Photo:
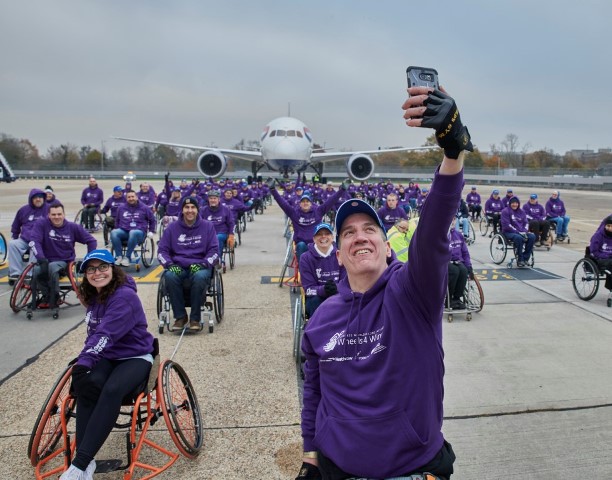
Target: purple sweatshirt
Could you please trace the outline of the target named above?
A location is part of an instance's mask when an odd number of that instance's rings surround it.
[[[31,238],[29,244],[33,254],[37,260],[46,259],[50,262],[57,261],[62,261],[69,262],[75,260],[76,256],[75,249],[75,242],[87,245],[87,251],[89,252],[97,248],[97,240],[79,224],[65,220],[61,227],[55,227],[48,218],[44,218],[37,221],[31,232]]]
[[[407,215],[404,209],[398,205],[395,209],[390,209],[386,203],[386,204],[377,211],[378,215],[382,221],[385,226],[386,230],[388,230],[400,219],[407,219]]]
[[[525,211],[528,220],[536,220],[540,221],[546,219],[546,212],[544,206],[538,203],[533,204],[529,201],[523,205],[523,210]]]
[[[222,204],[219,204],[214,210],[209,204],[200,210],[200,216],[204,219],[212,223],[214,226],[216,233],[227,234],[233,234],[235,222],[234,217],[229,208]]]
[[[339,282],[337,294],[326,300],[309,321],[305,330],[302,348],[306,355],[302,431],[304,451],[319,450],[342,469],[358,476],[373,478],[386,478],[406,473],[429,462],[442,447],[444,353],[442,346],[442,314],[447,285],[447,265],[450,259],[448,230],[461,195],[463,173],[447,176],[436,174],[421,215],[436,221],[421,221],[411,241],[407,264],[393,259],[376,283],[365,294],[352,292],[347,277]]]
[[[548,218],[563,217],[566,215],[566,210],[563,202],[558,195],[557,199],[549,198],[546,204],[546,213]]]
[[[126,231],[136,230],[140,230],[146,233],[149,232],[155,232],[156,228],[156,220],[154,215],[149,207],[139,201],[137,201],[135,205],[131,205],[128,203],[118,206],[115,228],[120,228]]]
[[[471,260],[466,242],[462,233],[453,228],[449,232],[448,236],[449,240],[450,261],[461,262],[465,265],[468,269],[472,267]]]
[[[109,215],[115,219],[117,215],[118,206],[126,204],[126,200],[125,196],[121,195],[120,197],[116,197],[113,195],[107,199],[105,205],[101,211],[101,213],[105,213],[110,212]]]
[[[607,234],[605,230],[605,225],[600,225],[600,226],[592,237],[590,241],[590,250],[591,254],[597,259],[612,259],[612,235]]]
[[[84,206],[92,204],[99,208],[102,205],[104,196],[103,191],[100,187],[96,185],[97,186],[93,188],[88,186],[82,192],[81,200],[81,204]]]
[[[26,242],[30,241],[30,233],[33,226],[36,221],[42,218],[46,218],[48,213],[49,204],[43,201],[42,206],[38,208],[33,206],[32,199],[35,195],[46,195],[41,189],[32,189],[29,194],[28,199],[28,203],[20,208],[17,212],[11,227],[11,236],[14,240],[21,237]]]
[[[329,211],[336,201],[345,191],[341,188],[325,200],[323,204],[318,206],[313,203],[309,212],[303,212],[299,205],[294,207],[278,193],[276,189],[271,190],[273,196],[282,210],[292,221],[294,231],[293,235],[293,239],[295,243],[303,242],[307,244],[311,243],[314,233],[315,226],[320,222],[327,211]]]
[[[502,233],[515,233],[519,234],[528,232],[528,223],[527,214],[520,207],[520,202],[518,207],[515,211],[509,206],[502,210],[500,220],[502,229]]]
[[[198,215],[195,222],[191,227],[184,222],[182,212],[178,220],[169,225],[163,235],[158,247],[158,260],[165,269],[172,265],[177,265],[184,269],[188,269],[191,264],[199,264],[212,269],[219,257],[219,244],[213,224],[203,219]]]
[[[125,284],[121,286],[107,298],[106,302],[100,304],[95,301],[87,307],[85,319],[87,326],[87,336],[84,347],[78,357],[77,364],[91,368],[97,364],[100,359],[117,360],[140,356],[153,353],[153,336],[147,331],[147,320],[140,300],[136,291],[136,284],[131,277],[127,275]]]
[[[336,255],[336,247],[334,245],[329,255],[325,257],[320,254],[315,247],[315,243],[310,243],[307,250],[300,258],[299,267],[301,284],[304,289],[306,296],[318,296],[323,298],[327,297],[324,286],[328,280],[332,280],[336,283],[347,274],[345,269],[339,265]]]

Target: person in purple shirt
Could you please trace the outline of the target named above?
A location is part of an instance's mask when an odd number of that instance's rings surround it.
[[[23,260],[23,256],[29,250],[30,233],[33,226],[36,221],[47,216],[49,205],[45,203],[45,192],[39,189],[33,189],[29,192],[28,199],[28,203],[20,208],[16,214],[11,227],[11,237],[8,248],[9,276],[9,285],[13,285],[18,280],[26,265]]]
[[[504,207],[500,198],[498,189],[494,189],[491,194],[489,199],[485,203],[485,213],[489,222],[493,225],[493,232],[489,235],[491,236],[499,232],[499,228],[501,213]]]
[[[59,202],[49,207],[48,217],[38,220],[32,228],[29,245],[31,250],[31,254],[36,258],[37,264],[34,268],[30,285],[32,293],[32,310],[36,309],[37,290],[43,292],[43,302],[49,308],[53,309],[55,314],[58,307],[57,302],[59,290],[59,283],[60,271],[65,270],[69,262],[74,261],[76,257],[75,246],[76,242],[87,245],[88,252],[97,248],[97,240],[79,224],[65,220],[64,206]]]
[[[311,197],[305,194],[300,198],[299,205],[293,206],[278,193],[275,186],[275,180],[270,178],[267,183],[275,200],[293,224],[293,240],[295,244],[296,255],[299,263],[300,256],[307,250],[307,246],[312,240],[316,225],[321,222],[326,212],[330,210],[338,198],[346,191],[348,184],[346,179],[338,190],[331,196],[327,198],[323,204],[318,206],[313,205]]]
[[[100,212],[106,214],[104,221],[105,225],[103,231],[103,235],[105,248],[108,248],[109,244],[109,233],[115,227],[118,207],[126,203],[126,199],[124,195],[123,189],[119,184],[113,188],[113,194],[107,200],[104,206]]]
[[[95,225],[95,214],[99,211],[104,200],[103,190],[99,187],[95,178],[90,176],[89,181],[89,185],[82,191],[81,200],[82,208],[81,222],[85,228],[91,232],[94,231]]]
[[[213,224],[201,218],[199,201],[190,196],[183,198],[179,219],[169,225],[159,244],[158,251],[158,260],[165,270],[163,277],[166,290],[169,296],[175,320],[173,328],[182,329],[188,324],[188,320],[183,290],[185,282],[189,282],[190,300],[189,330],[199,331],[201,327],[201,308],[205,301],[205,296],[212,274],[212,269],[219,265],[219,244]]]
[[[501,199],[503,209],[504,207],[505,209],[508,205],[510,200],[514,197],[513,191],[510,187],[509,189],[508,187],[506,195]]]
[[[547,241],[550,227],[549,221],[546,218],[546,212],[544,206],[538,203],[538,197],[535,193],[530,195],[529,201],[522,206],[522,207],[526,214],[529,225],[529,231],[534,233],[536,242],[534,246],[539,247]]]
[[[605,288],[612,291],[612,214],[611,216],[606,217],[591,238],[590,243],[590,255],[595,259],[600,270],[606,274]]]
[[[140,188],[137,195],[139,202],[147,206],[153,210],[155,205],[156,200],[156,196],[154,191],[152,187],[147,182],[143,182],[140,186]]]
[[[106,250],[93,250],[86,255],[81,266],[83,280],[79,288],[81,299],[86,308],[85,322],[88,328],[85,343],[72,368],[71,390],[76,397],[77,406],[76,421],[76,452],[69,467],[61,476],[59,480],[92,479],[96,466],[95,457],[114,427],[121,407],[122,399],[136,390],[147,381],[156,352],[153,337],[147,330],[147,320],[134,280],[115,264],[112,254]]]
[[[328,223],[320,223],[315,228],[315,232],[312,243],[308,245],[308,249],[302,256],[299,264],[300,280],[306,296],[306,317],[310,318],[315,311],[325,299],[337,293],[337,283],[345,274],[344,269],[339,266],[336,254],[336,248],[333,241],[333,229]]]
[[[535,235],[528,231],[528,222],[526,212],[520,208],[520,200],[516,197],[512,197],[508,203],[508,207],[502,209],[501,218],[502,235],[513,243],[517,254],[517,266],[522,268],[526,266],[530,259],[535,241]]]
[[[384,225],[374,209],[365,202],[353,199],[343,203],[336,215],[337,258],[348,274],[338,285],[338,293],[325,301],[308,321],[301,346],[305,356],[304,405],[302,411],[303,462],[298,478],[317,478],[317,468],[325,479],[368,478],[385,478],[430,473],[433,478],[449,479],[453,472],[454,452],[442,434],[444,358],[442,332],[443,303],[447,288],[448,263],[450,258],[448,230],[460,199],[463,181],[463,149],[473,150],[468,131],[462,124],[454,100],[442,91],[412,86],[403,107],[408,126],[435,128],[437,141],[444,150],[444,157],[434,177],[421,219],[410,244],[409,262],[403,263],[392,259],[392,251],[386,239]]]
[[[468,249],[464,235],[455,228],[451,227],[448,234],[450,254],[450,260],[448,266],[448,287],[450,308],[454,310],[462,310],[466,309],[465,300],[463,297],[468,278],[473,276],[473,270]]]
[[[44,190],[46,196],[45,200],[47,204],[51,204],[56,202],[59,201],[56,196],[53,189],[50,185],[47,185]]]
[[[466,201],[472,220],[480,219],[481,215],[482,209],[481,201],[481,197],[477,190],[477,186],[472,186],[470,192],[466,196]]]
[[[116,228],[111,231],[111,243],[119,265],[126,267],[130,265],[132,260],[131,256],[135,248],[144,241],[145,236],[152,238],[156,228],[156,219],[151,209],[145,205],[139,202],[136,192],[132,191],[126,194],[126,203],[118,207],[116,222]],[[122,246],[123,242],[127,242],[127,246],[125,256],[122,256],[123,249]]]
[[[390,229],[399,219],[407,219],[408,217],[405,211],[402,207],[398,206],[398,198],[397,194],[393,193],[389,193],[386,198],[385,205],[378,210],[377,213],[382,220],[386,230]]]
[[[566,211],[564,203],[560,198],[560,191],[554,190],[546,204],[546,209],[547,219],[556,222],[556,229],[557,241],[564,241],[568,236],[568,225],[570,221],[570,217],[566,215]]]
[[[218,241],[218,249],[223,269],[225,272],[225,261],[223,257],[223,250],[227,242],[228,248],[233,249],[235,244],[234,233],[235,222],[233,214],[228,207],[220,203],[220,192],[217,190],[211,190],[208,194],[208,205],[204,207],[200,210],[200,216],[214,225]]]

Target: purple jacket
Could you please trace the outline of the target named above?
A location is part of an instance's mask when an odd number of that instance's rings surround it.
[[[127,275],[125,284],[121,286],[103,303],[94,302],[87,307],[85,319],[87,326],[87,336],[84,347],[78,357],[77,364],[91,368],[97,364],[100,359],[116,360],[140,356],[153,353],[153,336],[147,331],[147,320],[140,300],[136,291],[136,284],[131,277]]]
[[[608,236],[605,230],[605,225],[600,225],[600,226],[592,237],[590,241],[590,250],[591,254],[597,259],[612,259],[612,235]]]
[[[538,203],[534,204],[528,202],[524,204],[522,208],[525,212],[528,220],[536,220],[540,221],[546,219],[546,212],[544,206]]]
[[[107,199],[105,205],[101,211],[101,213],[105,213],[110,212],[109,215],[115,219],[117,215],[118,206],[126,204],[126,200],[125,196],[116,197],[113,195]]]
[[[466,267],[470,268],[472,267],[471,260],[466,242],[462,233],[453,228],[454,229],[450,229],[448,236],[449,242],[450,257],[450,261],[458,261],[463,263]]]
[[[489,199],[486,201],[485,206],[485,213],[487,214],[500,213],[503,209],[502,199],[498,197],[496,200],[492,194]]]
[[[172,265],[177,265],[184,269],[188,269],[191,264],[199,264],[212,269],[219,257],[219,244],[213,224],[198,216],[194,224],[190,227],[185,223],[181,214],[178,220],[170,224],[164,233],[158,247],[158,260],[165,269]]]
[[[481,198],[480,194],[471,192],[466,195],[466,203],[469,205],[480,205],[481,203]]]
[[[372,478],[386,478],[406,473],[430,461],[442,446],[444,353],[442,346],[442,318],[444,299],[446,292],[449,252],[448,230],[461,195],[463,175],[442,176],[436,173],[422,215],[435,221],[420,221],[410,244],[409,262],[405,264],[393,259],[373,286],[365,294],[352,292],[347,277],[338,283],[338,294],[327,299],[311,318],[305,330],[302,349],[306,355],[302,428],[304,451],[319,450],[342,469],[358,476]]]
[[[200,216],[213,224],[217,234],[233,234],[235,224],[234,217],[229,208],[222,204],[219,204],[217,208],[213,209],[208,205],[200,210]]]
[[[520,207],[520,202],[518,207],[515,211],[509,206],[502,210],[500,221],[501,221],[502,233],[517,233],[519,234],[528,232],[528,223],[527,214]]]
[[[566,215],[566,210],[563,201],[558,197],[554,200],[551,196],[546,204],[546,213],[548,218],[563,217]]]
[[[378,215],[382,221],[385,226],[386,230],[388,230],[400,219],[407,219],[407,215],[404,209],[398,205],[395,209],[389,209],[386,203],[385,205],[378,210]]]
[[[36,221],[42,218],[46,218],[48,213],[49,205],[45,201],[40,208],[33,207],[32,198],[36,195],[44,195],[43,190],[37,189],[32,189],[29,194],[28,199],[28,203],[20,208],[17,212],[11,227],[11,236],[14,240],[21,237],[26,242],[30,240],[30,233],[33,226]]]
[[[323,298],[327,297],[324,288],[325,283],[329,280],[333,280],[336,283],[347,274],[345,269],[339,265],[336,255],[336,249],[335,244],[329,255],[324,258],[316,249],[314,243],[308,244],[308,249],[300,258],[299,267],[301,284],[304,289],[306,296],[318,296]]]
[[[294,230],[293,239],[295,243],[303,242],[307,244],[311,243],[314,233],[315,226],[320,222],[327,211],[329,211],[336,201],[345,191],[341,188],[323,202],[323,204],[318,206],[313,204],[309,212],[303,212],[299,206],[294,207],[286,200],[274,189],[271,190],[273,196],[282,210],[292,221]]]
[[[57,261],[63,261],[68,262],[72,261],[76,258],[75,249],[75,242],[87,245],[87,251],[89,252],[97,248],[97,240],[84,229],[82,225],[65,220],[62,226],[58,228],[54,226],[48,218],[44,218],[37,221],[31,232],[31,238],[29,244],[33,254],[37,260],[46,259],[50,262]]]
[[[128,203],[118,206],[115,228],[120,228],[126,231],[136,230],[140,230],[146,233],[149,232],[155,232],[156,228],[156,219],[150,208],[139,201],[135,205],[131,205]]]
[[[96,187],[92,188],[88,186],[82,191],[81,200],[81,204],[84,206],[92,204],[99,208],[102,205],[104,196],[103,191],[100,187],[96,185]]]

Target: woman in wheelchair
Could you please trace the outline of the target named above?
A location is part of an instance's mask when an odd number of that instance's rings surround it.
[[[69,468],[61,475],[60,480],[91,480],[96,467],[95,456],[104,443],[114,426],[124,398],[135,391],[147,381],[153,360],[153,337],[147,330],[147,320],[133,279],[125,274],[116,264],[110,251],[98,249],[87,254],[80,269],[84,276],[79,289],[82,301],[86,307],[87,336],[84,347],[77,358],[72,370],[72,393],[77,397],[76,431],[76,453]]]
[[[528,222],[526,212],[520,208],[520,202],[517,196],[513,196],[509,201],[508,207],[504,208],[501,215],[501,219],[502,233],[504,237],[513,243],[517,258],[517,266],[522,268],[526,266],[531,256],[535,242],[535,234],[528,232]]]
[[[607,273],[612,271],[612,215],[610,215],[602,222],[590,240],[590,254],[595,260],[601,272],[605,272],[606,276],[605,288],[612,291],[612,273]]]
[[[499,233],[499,226],[500,222],[501,214],[503,207],[502,201],[499,195],[499,189],[494,189],[491,194],[490,198],[485,202],[485,213],[487,217],[493,225],[493,235]]]
[[[467,283],[468,276],[473,278],[473,270],[469,253],[463,234],[451,225],[448,236],[449,238],[450,260],[448,266],[448,291],[450,308],[454,310],[462,310],[466,309],[465,299],[462,299]]]

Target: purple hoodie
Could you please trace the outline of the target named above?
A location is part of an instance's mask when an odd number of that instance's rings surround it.
[[[500,222],[501,220],[502,233],[515,233],[519,234],[528,232],[528,221],[526,212],[520,208],[520,201],[518,208],[513,211],[508,201],[509,205],[502,210]],[[512,199],[517,198],[518,197],[512,197]]]
[[[591,254],[597,259],[612,259],[612,235],[608,235],[605,230],[605,223],[602,223],[590,240],[590,250]],[[608,222],[605,219],[604,222]]]
[[[378,215],[382,221],[385,226],[386,230],[389,230],[398,220],[403,219],[407,219],[407,215],[404,209],[398,205],[395,209],[390,209],[386,203],[386,204],[377,211]]]
[[[30,239],[30,233],[33,226],[36,221],[42,218],[46,218],[48,213],[49,204],[43,201],[42,207],[34,207],[32,200],[35,195],[42,195],[44,199],[45,194],[43,190],[39,189],[32,189],[28,196],[28,203],[20,208],[17,212],[11,227],[11,236],[14,240],[21,237],[27,243]]]
[[[191,264],[199,264],[212,269],[219,257],[219,244],[213,224],[203,219],[198,215],[195,222],[191,227],[184,222],[182,212],[178,220],[170,224],[165,231],[158,247],[158,260],[165,269],[172,265],[177,265],[184,269],[188,269]]]
[[[126,276],[126,283],[118,288],[104,303],[100,304],[94,301],[87,309],[85,319],[87,326],[87,336],[84,347],[78,357],[77,364],[91,368],[97,364],[100,359],[117,360],[140,356],[153,353],[153,336],[147,331],[147,320],[140,300],[136,291],[136,284],[130,276]]]
[[[75,260],[76,255],[75,250],[75,242],[87,245],[87,251],[89,252],[97,248],[97,240],[79,224],[65,220],[61,227],[55,227],[48,218],[44,218],[37,221],[31,232],[31,238],[29,244],[33,254],[37,260],[46,259],[50,262],[57,261],[62,261],[69,262]]]
[[[447,176],[436,174],[422,215],[435,221],[421,221],[410,243],[409,262],[392,261],[374,285],[365,294],[352,292],[347,277],[340,281],[337,294],[326,300],[309,321],[305,330],[302,348],[306,355],[302,431],[304,451],[319,450],[342,469],[358,476],[373,478],[385,478],[407,473],[429,462],[442,447],[444,353],[442,346],[442,317],[449,258],[448,229],[460,198],[463,181],[463,173]]]
[[[318,296],[323,298],[327,297],[324,286],[328,280],[332,280],[336,283],[347,274],[345,269],[339,265],[336,255],[336,246],[334,245],[329,255],[324,258],[317,250],[314,243],[310,243],[307,250],[300,258],[299,267],[301,284],[304,289],[306,296]]]
[[[472,267],[471,260],[466,242],[462,233],[453,228],[449,232],[448,236],[449,240],[450,258],[451,261],[459,261],[463,263],[468,269]]]
[[[99,208],[102,205],[104,196],[103,191],[97,184],[94,188],[88,186],[82,191],[81,202],[83,206],[87,205],[92,204]]]
[[[560,217],[564,217],[566,214],[566,210],[564,204],[559,195],[556,199],[550,197],[546,204],[546,211],[547,217],[551,218]]]
[[[233,234],[235,224],[234,217],[230,209],[226,206],[220,203],[214,210],[209,204],[200,210],[200,216],[204,219],[212,223],[214,226],[216,233],[227,234]]]
[[[156,220],[154,215],[149,207],[139,201],[138,200],[134,206],[126,202],[118,207],[115,228],[120,228],[126,231],[136,230],[140,230],[144,232],[155,232],[156,228]]]

